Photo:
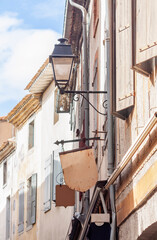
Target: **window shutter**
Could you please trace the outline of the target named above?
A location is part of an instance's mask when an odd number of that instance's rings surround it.
[[[28,184],[27,187],[27,227],[31,225],[31,179],[29,179],[27,183]]]
[[[6,238],[9,239],[10,237],[10,195],[6,200]]]
[[[53,172],[52,187],[52,200],[55,201],[56,201],[56,185],[57,185],[61,184],[63,180],[63,176],[62,169],[59,156],[59,150],[55,150],[53,153]]]
[[[33,225],[36,221],[36,211],[37,195],[37,174],[33,174],[31,178],[31,222]]]
[[[94,70],[94,76],[92,85],[93,89],[93,91],[98,91],[98,67],[97,60],[95,61]],[[97,115],[98,115],[96,111],[94,109],[93,111],[94,115],[93,113],[94,119],[93,117],[94,125],[94,130],[97,130]],[[97,97],[98,98],[97,94],[93,94],[93,104],[96,109],[98,108],[98,101]]]
[[[24,187],[23,184],[19,190],[19,219],[18,232],[22,232],[24,229]]]
[[[153,57],[157,56],[157,33],[156,29],[154,25],[157,21],[157,16],[156,12],[157,8],[157,1],[151,0],[136,0],[136,62],[137,64],[141,62],[145,61]]]
[[[122,115],[127,117],[128,113],[130,113],[131,108],[134,104],[134,88],[133,79],[132,60],[132,20],[131,9],[132,11],[131,4],[132,0],[116,0],[116,111],[120,113]]]
[[[157,6],[157,1],[151,0],[134,0],[134,7],[133,9],[134,19],[136,19],[135,24],[136,26],[134,30],[135,47],[134,52],[135,52],[134,67],[136,70],[148,76],[151,74],[154,69],[154,65],[156,64],[157,58],[157,33],[156,29],[154,25],[157,21],[157,16],[156,12]]]
[[[32,121],[29,125],[29,140],[28,149],[32,148],[34,145],[34,121]]]
[[[44,188],[45,186],[44,191],[45,194],[44,199],[44,210],[45,212],[51,209],[51,176],[52,160],[52,156],[50,156],[45,162],[45,184]]]

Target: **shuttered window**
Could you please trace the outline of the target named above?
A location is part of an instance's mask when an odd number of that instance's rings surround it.
[[[29,180],[28,178],[27,188],[28,186],[27,197],[27,227],[28,227],[33,224],[35,224],[36,220],[36,208],[37,200],[36,202],[37,196],[37,174],[33,174]]]
[[[34,122],[33,120],[30,124],[29,122],[29,132],[28,145],[28,149],[32,149],[30,148],[34,147]]]
[[[35,224],[36,220],[36,213],[37,197],[37,174],[33,174],[31,178],[31,223],[34,224]]]
[[[135,0],[134,17],[136,20],[136,27],[134,32],[136,40],[135,43],[136,44],[135,53],[136,58],[135,62],[137,66],[146,72],[150,74],[153,69],[153,65],[154,63],[152,59],[153,58],[157,56],[157,31],[155,25],[157,21],[157,13],[156,15],[157,7],[157,1],[155,0]]]
[[[32,178],[28,179],[27,184],[27,221],[26,224],[27,222],[27,226],[28,228],[31,224],[31,179]]]
[[[115,11],[116,17],[115,15],[116,23],[116,111],[126,117],[127,117],[130,112],[131,108],[134,104],[134,83],[133,79],[132,60],[132,17],[131,13],[132,9],[131,6],[132,0],[116,0],[116,13]]]
[[[53,171],[52,186],[52,200],[55,201],[56,201],[56,185],[62,184],[63,182],[63,174],[60,160],[59,155],[59,150],[55,150],[53,153]]]
[[[6,202],[6,239],[10,239],[10,197],[11,196],[7,197]]]
[[[4,186],[7,182],[7,159],[3,164],[3,184]]]
[[[96,59],[94,67],[94,75],[92,84],[93,90],[94,91],[98,91],[98,63],[97,59]],[[95,131],[95,136],[97,131],[98,125],[98,115],[97,113],[93,108],[92,112],[93,110],[93,131]],[[94,152],[96,161],[97,163],[98,155],[98,145],[97,141],[94,141]],[[93,104],[96,109],[98,109],[98,96],[97,94],[93,94]]]
[[[51,175],[52,170],[51,172],[52,168],[52,157],[50,154],[50,156],[45,162],[45,176],[44,191],[44,211],[46,212],[51,209],[51,191],[52,193],[51,188],[51,182],[52,176],[51,178],[52,173]]]
[[[18,231],[19,233],[23,231],[24,231],[24,184],[21,184],[19,191],[19,218]]]

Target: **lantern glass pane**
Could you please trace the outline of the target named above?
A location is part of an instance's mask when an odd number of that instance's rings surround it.
[[[57,57],[53,58],[54,71],[55,71],[56,80],[69,80],[70,70],[71,72],[71,67],[73,59],[74,58],[55,58]]]

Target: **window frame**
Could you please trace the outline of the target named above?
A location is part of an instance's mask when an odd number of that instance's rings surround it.
[[[24,183],[21,183],[20,187],[19,188],[19,192],[18,190],[19,195],[18,200],[19,200],[18,215],[18,233],[19,235],[23,233],[24,231],[24,204],[25,202],[24,197],[25,199],[24,194]],[[21,211],[23,214],[22,219],[20,219],[21,217]],[[21,198],[20,196],[21,194]]]
[[[7,180],[8,176],[8,166],[7,161],[6,159],[3,163],[3,186],[4,188],[7,184],[7,182],[8,178]]]
[[[35,174],[32,174],[30,178],[27,179],[27,218],[26,222],[27,226],[26,225],[27,230],[30,230],[36,222],[36,214],[37,198],[37,173],[33,173]],[[34,201],[35,202],[35,206],[33,207],[35,207],[34,214],[35,215],[33,219],[32,220],[33,215],[33,211],[32,206]],[[35,179],[35,183],[34,196],[33,194],[33,178]],[[34,197],[35,199],[32,198]]]
[[[28,127],[28,150],[30,150],[34,148],[34,144],[35,140],[34,142],[35,138],[35,120],[34,119],[30,121]]]

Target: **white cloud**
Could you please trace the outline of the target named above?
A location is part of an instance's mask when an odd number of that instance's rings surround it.
[[[51,53],[54,45],[59,37],[59,34],[51,30],[22,29],[22,20],[18,19],[16,14],[8,13],[0,16],[0,71],[0,102],[8,101],[12,99],[19,101],[27,92],[22,91],[31,79],[36,73],[40,67]]]
[[[6,13],[2,15],[0,15],[0,32],[3,32],[13,27],[15,27],[21,24],[22,24],[23,21],[16,18],[17,16],[17,14],[15,13]]]

